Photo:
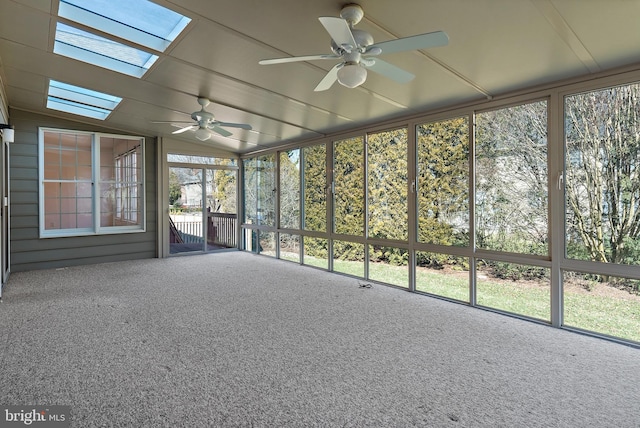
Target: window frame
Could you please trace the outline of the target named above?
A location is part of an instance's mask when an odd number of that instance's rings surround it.
[[[44,127],[38,127],[38,194],[39,238],[53,238],[77,236],[90,236],[146,232],[146,200],[145,165],[145,138],[140,136],[115,134]],[[45,194],[44,189],[45,183],[72,182],[88,182],[88,180],[72,179],[74,180],[49,179],[45,178],[45,167],[44,152],[45,146],[44,137],[47,132],[70,135],[80,135],[89,136],[91,141],[91,209],[92,223],[91,227],[58,229],[45,229],[45,222],[46,215],[45,206]],[[114,226],[101,226],[101,185],[109,182],[101,179],[100,174],[101,165],[100,156],[100,142],[102,138],[139,140],[141,164],[139,168],[140,175],[136,183],[136,188],[139,184],[139,197],[135,205],[139,208],[140,218],[136,220],[137,224]],[[114,196],[113,216],[117,217],[118,207],[123,208],[122,204],[118,204],[117,195]],[[131,153],[131,149],[124,154]],[[116,167],[114,158],[114,171]],[[114,177],[115,182],[119,178]]]

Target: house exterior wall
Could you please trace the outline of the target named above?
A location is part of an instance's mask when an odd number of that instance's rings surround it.
[[[146,137],[145,151],[146,227],[145,232],[53,238],[39,238],[38,157],[38,127],[47,127],[73,130],[114,133],[106,129],[52,117],[15,110],[11,110],[11,118],[16,130],[15,143],[11,144],[10,153],[10,176],[11,240],[10,247],[12,272],[137,259],[157,257],[156,202],[156,143],[154,138]]]

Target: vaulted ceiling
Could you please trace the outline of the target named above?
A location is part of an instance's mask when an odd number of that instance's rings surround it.
[[[0,5],[0,71],[9,107],[103,126],[123,132],[195,141],[193,131],[172,135],[176,127],[152,122],[190,120],[190,114],[198,109],[197,96],[208,97],[212,102],[207,108],[219,121],[249,123],[254,130],[231,129],[232,137],[213,136],[206,144],[240,153],[311,138],[384,120],[475,100],[484,99],[528,87],[640,62],[640,1],[623,0],[358,0],[366,15],[356,28],[369,32],[377,42],[441,30],[449,34],[448,46],[386,55],[384,60],[416,75],[415,80],[402,84],[371,72],[363,85],[352,90],[335,83],[328,91],[314,92],[315,86],[337,62],[316,61],[260,66],[257,61],[268,58],[331,53],[329,35],[317,17],[338,15],[347,2],[334,0],[153,0],[193,20],[141,79],[118,73],[52,53],[59,5],[59,0],[1,0]],[[45,108],[50,78],[124,98],[106,121],[85,118]]]

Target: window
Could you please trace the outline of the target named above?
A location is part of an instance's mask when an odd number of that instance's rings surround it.
[[[181,33],[191,20],[184,16],[150,1],[146,0],[61,0],[58,12],[59,16],[98,30],[107,33],[111,34],[157,51],[163,52],[176,37]]]
[[[142,77],[158,58],[158,56],[108,39],[70,26],[62,23],[57,23],[54,47],[54,53],[111,70],[136,77]]]
[[[418,238],[420,242],[443,245],[462,246],[469,246],[469,131],[468,118],[461,117],[420,125],[416,127],[417,150],[417,165],[418,177],[417,184],[418,228]]]
[[[72,22],[118,38],[123,41],[128,41],[158,52],[163,52],[185,28],[191,20],[186,17],[150,1],[146,0],[60,0],[58,15],[68,22]],[[141,78],[159,57],[156,55],[72,26],[58,21],[56,28],[54,53],[70,57],[74,59],[133,76]]]
[[[540,101],[476,114],[476,191],[475,200],[476,242],[478,248],[498,251],[547,256],[548,252],[547,135],[547,101]]]
[[[294,149],[280,153],[280,227],[285,228],[296,229],[300,228],[300,149]]]
[[[597,89],[587,92],[567,95],[564,99],[564,205],[565,257],[563,274],[563,325],[640,342],[640,206],[640,116],[640,83],[635,82],[624,85]]]
[[[40,237],[70,236],[144,231],[144,138],[52,129],[40,129],[39,150],[41,154],[40,165]]]
[[[408,186],[407,167],[407,161],[408,145],[406,128],[367,134],[368,191],[368,207],[369,215],[368,234],[370,238],[403,240],[408,241],[408,205],[407,190]]]
[[[348,139],[334,142],[333,176],[334,184],[334,231],[339,234],[344,234],[364,237],[365,209],[364,162],[364,140],[361,136]]]
[[[115,219],[122,222],[137,223],[137,206],[138,196],[137,191],[138,187],[136,170],[138,161],[138,154],[134,148],[128,152],[117,156],[115,166],[116,215]]]
[[[101,120],[105,120],[120,102],[122,98],[53,80],[50,79],[47,102],[47,108]]]
[[[326,170],[326,145],[314,145],[303,149],[303,182],[302,190],[304,193],[303,204],[304,202],[304,230],[326,232],[327,218],[326,210],[327,205],[326,190],[327,183]]]
[[[565,233],[567,257],[571,259],[626,265],[640,265],[640,169],[640,120],[638,113],[640,106],[640,84],[633,84],[569,96],[565,98],[565,165],[566,172],[565,187],[566,208]]]
[[[476,304],[550,322],[551,310],[551,271],[541,260],[549,255],[547,144],[547,101],[538,101],[476,114],[475,145],[475,161],[476,171],[475,205],[476,245],[478,250],[491,250],[499,253],[476,259]],[[525,263],[513,262],[504,258],[504,253],[520,254]]]
[[[258,225],[275,226],[275,197],[276,193],[275,170],[276,166],[275,155],[271,154],[255,158],[249,159],[244,162],[245,200],[245,223],[249,223]]]

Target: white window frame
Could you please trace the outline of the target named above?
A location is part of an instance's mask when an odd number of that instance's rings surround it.
[[[125,135],[40,127],[38,136],[39,167],[38,171],[39,189],[39,238],[46,238],[95,235],[102,235],[146,232],[146,206],[145,161],[145,137]],[[45,225],[45,204],[44,183],[49,182],[58,182],[62,180],[45,179],[44,158],[44,132],[50,132],[74,135],[87,135],[91,136],[92,162],[92,227],[84,228],[52,229],[46,230]],[[102,182],[100,178],[100,142],[102,137],[136,140],[140,141],[142,164],[140,168],[140,179],[135,180],[136,192],[140,183],[139,200],[134,201],[129,200],[124,203],[115,197],[114,216],[118,217],[118,209],[124,210],[125,216],[129,215],[129,218],[121,218],[129,222],[139,221],[139,223],[123,226],[100,226],[100,220],[101,186]],[[131,187],[132,181],[123,182],[121,177],[116,176],[116,189],[119,185]],[[138,219],[137,211],[131,216],[126,212],[138,208],[139,204],[142,218]]]
[[[136,224],[138,220],[137,210],[138,200],[138,190],[136,177],[133,172],[137,166],[136,148],[115,157],[115,191],[116,189],[115,200],[116,205],[115,212],[115,217],[122,221]]]

